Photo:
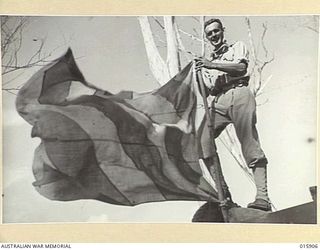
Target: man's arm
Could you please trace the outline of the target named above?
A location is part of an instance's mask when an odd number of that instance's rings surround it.
[[[242,76],[246,74],[247,68],[247,64],[244,62],[235,63],[233,62],[212,62],[205,58],[197,58],[196,60],[195,58],[196,64],[196,70],[200,70],[203,67],[209,69],[215,69],[226,73],[230,75],[231,76]]]

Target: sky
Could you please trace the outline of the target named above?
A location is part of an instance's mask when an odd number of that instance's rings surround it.
[[[318,60],[318,33],[306,27],[313,24],[313,16],[287,16],[259,17],[250,17],[254,42],[258,42],[262,34],[262,23],[267,23],[268,29],[265,38],[265,45],[270,53],[274,55],[275,60],[265,68],[263,79],[271,78],[262,95],[257,98],[258,130],[262,147],[269,161],[268,170],[268,184],[271,201],[278,210],[312,201],[308,188],[317,184],[316,152],[317,82]],[[142,204],[135,207],[124,207],[91,200],[82,200],[69,202],[51,201],[38,194],[33,187],[32,163],[34,150],[39,144],[39,139],[30,137],[31,127],[15,111],[15,95],[4,91],[2,95],[3,119],[3,223],[85,222],[176,222],[185,223],[190,222],[193,215],[203,202],[180,201]],[[63,55],[69,46],[73,52],[79,67],[88,82],[114,93],[124,89],[142,92],[154,89],[159,86],[150,72],[142,36],[137,18],[128,16],[98,17],[35,17],[30,17],[30,22],[23,34],[23,43],[19,57],[22,62],[31,56],[39,44],[39,39],[45,39],[44,50],[48,53],[53,50],[50,60]],[[218,149],[224,174],[235,202],[242,206],[254,200],[255,190],[253,184],[243,173],[218,139]],[[220,17],[226,28],[226,38],[230,43],[240,40],[249,45],[248,33],[244,17],[230,17]],[[179,27],[191,33],[194,27],[199,30],[199,23],[193,17],[177,17]],[[23,75],[11,82],[10,86],[18,87],[24,84],[38,68],[34,67],[25,71]],[[161,29],[153,24],[161,55],[165,57],[165,48],[162,42],[163,36]],[[201,45],[185,36],[181,37],[195,54],[200,54]],[[262,44],[259,45],[259,55],[263,54]],[[3,83],[11,79],[4,77]]]

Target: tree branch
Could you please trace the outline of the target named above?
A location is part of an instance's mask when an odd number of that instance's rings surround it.
[[[193,40],[197,41],[198,42],[202,42],[202,39],[198,37],[196,37],[196,36],[189,33],[181,29],[178,29],[179,33],[180,31],[181,33],[186,35]]]
[[[159,25],[161,29],[165,30],[165,28],[157,18],[153,16],[154,17],[152,17],[155,22]]]
[[[318,33],[320,32],[316,29],[310,26],[305,26],[306,28],[314,32]]]
[[[252,57],[253,57],[254,64],[256,64],[257,57],[256,55],[256,51],[253,39],[251,29],[251,25],[250,20],[247,16],[245,19],[247,24],[247,29],[249,40],[250,45],[252,53]]]
[[[178,44],[179,51],[185,52],[187,53],[183,53],[183,54],[189,62],[191,59],[189,55],[190,53],[192,56],[192,52],[186,50],[181,38],[179,31],[179,29],[177,24],[175,21],[174,26],[176,35]]]
[[[267,85],[262,83],[262,76],[264,68],[273,61],[275,60],[274,55],[270,58],[268,60],[269,54],[269,52],[265,44],[265,38],[268,28],[265,22],[261,25],[263,29],[260,40],[264,53],[264,55],[265,59],[262,59],[258,58],[258,56],[256,52],[256,48],[253,40],[250,20],[247,16],[245,19],[246,21],[248,33],[249,40],[252,53],[253,61],[253,66],[251,67],[250,74],[252,77],[253,88],[251,88],[254,95],[256,96],[260,95],[262,90],[262,89]]]
[[[170,75],[167,66],[161,57],[158,51],[153,38],[153,34],[147,17],[145,16],[140,16],[138,18],[145,45],[146,50],[150,69],[158,83],[161,85],[165,83],[170,79]]]
[[[263,30],[261,38],[261,43],[265,53],[265,56],[267,59],[268,55],[268,51],[265,45],[264,41],[265,35],[267,31],[267,27],[265,23],[263,23],[262,26],[263,26]]]
[[[175,21],[175,17],[171,16],[164,16],[164,20],[166,36],[167,44],[167,63],[170,75],[170,78],[177,74],[181,68],[180,57],[179,57],[176,34],[174,26]]]
[[[29,19],[26,17],[1,17],[1,30],[2,34],[1,38],[2,60],[2,75],[5,76],[5,81],[3,77],[2,89],[10,94],[14,90],[20,89],[18,88],[3,88],[14,82],[17,79],[24,74],[25,70],[37,66],[43,66],[47,63],[50,62],[49,57],[59,48],[65,44],[60,45],[53,49],[48,53],[44,53],[45,42],[45,38],[39,39],[34,39],[34,41],[40,41],[39,46],[37,46],[35,52],[31,51],[32,53],[30,57],[26,58],[22,64],[20,54],[24,41],[24,35],[25,27],[29,24]]]

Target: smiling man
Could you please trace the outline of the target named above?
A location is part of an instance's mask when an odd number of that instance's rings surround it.
[[[271,207],[267,189],[267,160],[260,144],[256,127],[256,104],[255,99],[248,86],[249,77],[247,71],[249,60],[249,53],[244,43],[239,41],[231,45],[227,44],[224,38],[224,28],[222,22],[218,19],[211,19],[205,22],[204,27],[205,34],[213,49],[210,60],[203,58],[196,58],[196,70],[202,70],[204,77],[205,84],[209,94],[215,96],[212,106],[212,113],[215,117],[215,136],[218,136],[230,122],[234,125],[237,136],[241,144],[242,152],[247,164],[252,170],[257,191],[255,201],[249,204],[248,208],[259,209],[265,211],[271,211]],[[208,169],[213,169],[213,150],[207,124],[202,124],[203,133],[200,144],[200,156],[204,161]],[[222,185],[226,197],[231,199],[227,184],[222,178]]]

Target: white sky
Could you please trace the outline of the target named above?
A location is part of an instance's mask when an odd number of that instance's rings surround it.
[[[265,93],[257,99],[258,104],[269,100],[264,104],[258,107],[258,129],[262,146],[269,160],[268,175],[270,197],[277,210],[311,201],[311,197],[308,188],[316,184],[316,142],[308,143],[308,138],[316,138],[318,34],[302,26],[311,23],[312,17],[251,17],[253,36],[256,41],[261,35],[261,23],[266,22],[268,26],[265,43],[269,50],[275,57],[275,61],[265,69],[264,79],[272,75],[271,80],[265,89]],[[122,207],[96,201],[83,200],[71,202],[61,202],[48,200],[37,193],[31,184],[34,180],[31,169],[34,150],[39,143],[39,139],[30,137],[31,128],[15,111],[15,95],[3,92],[3,154],[4,158],[3,169],[4,173],[3,189],[4,193],[3,222],[98,222],[190,222],[193,215],[202,202],[168,202],[143,204],[135,207]],[[24,35],[21,56],[22,60],[28,58],[36,48],[37,44],[33,39],[46,38],[45,50],[49,51],[61,45],[52,55],[52,59],[61,56],[67,48],[71,47],[81,70],[88,81],[96,85],[114,93],[124,89],[139,91],[146,91],[158,87],[149,69],[138,21],[135,17],[33,17]],[[235,202],[243,206],[254,199],[254,187],[234,162],[223,146],[219,142],[218,147],[225,176],[229,184]],[[242,40],[248,45],[247,29],[243,17],[222,17],[226,30],[226,38],[231,42]],[[197,22],[189,17],[179,17],[178,21],[182,28],[191,31],[193,27],[197,27]],[[18,86],[24,83],[37,68],[30,70],[11,85]],[[199,54],[200,46],[195,42],[189,46]],[[159,42],[161,52],[164,56],[163,44]],[[263,53],[261,44],[259,53]]]

